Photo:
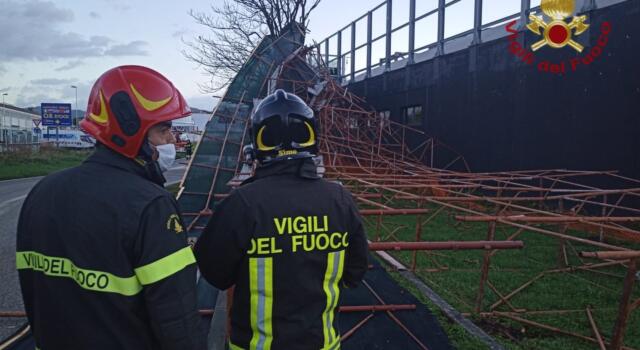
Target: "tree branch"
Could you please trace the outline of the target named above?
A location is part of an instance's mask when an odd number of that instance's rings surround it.
[[[199,86],[203,92],[217,92],[227,87],[248,59],[255,48],[266,35],[280,36],[287,25],[294,21],[299,23],[306,32],[309,22],[309,14],[317,7],[321,0],[312,0],[311,6],[307,7],[307,0],[225,0],[221,6],[211,6],[211,13],[207,13],[190,10],[189,14],[195,21],[209,32],[209,36],[199,35],[188,41],[183,39],[185,47],[182,51],[183,56],[188,60],[197,64],[204,74],[211,77],[209,84]]]

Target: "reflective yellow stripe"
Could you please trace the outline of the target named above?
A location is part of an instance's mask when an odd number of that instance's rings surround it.
[[[189,265],[196,262],[194,256],[190,247],[186,247],[171,254],[153,262],[135,269],[134,270],[138,279],[142,285],[148,285],[159,281],[174,274],[175,273],[180,271]]]
[[[244,349],[229,342],[229,349],[232,350],[244,350]]]
[[[257,312],[258,308],[258,279],[257,258],[249,258],[249,275],[250,297],[250,319],[252,332],[252,336],[250,344],[250,349],[252,350],[256,349],[257,343],[259,338],[258,323],[258,316]]]
[[[342,276],[344,261],[344,250],[341,251],[328,253],[327,258],[327,267],[325,273],[323,284],[323,289],[327,299],[326,305],[322,317],[324,341],[324,345],[322,349],[334,349],[337,343],[339,343],[339,337],[333,325],[334,321],[334,311],[337,305],[339,299],[340,291],[338,284]]]
[[[271,345],[273,340],[272,319],[273,297],[273,262],[272,258],[265,258],[265,267],[264,271],[265,279],[265,315],[264,319],[265,329],[265,338],[264,347],[261,349],[267,350],[271,349]]]
[[[54,257],[48,256],[32,251],[25,251],[21,252],[16,252],[16,265],[17,269],[30,269],[35,271],[39,271],[49,276],[71,278],[81,287],[88,290],[103,292],[109,292],[121,294],[127,296],[135,295],[140,292],[142,286],[135,275],[130,277],[119,277],[107,272],[78,268],[70,259],[59,257]]]
[[[335,291],[336,296],[331,310],[335,310],[338,305],[340,294],[339,282],[341,279],[343,274],[345,250],[337,252],[339,261],[338,264],[338,269],[334,283],[333,287]],[[330,312],[330,319],[331,331],[336,342],[339,343],[339,336],[338,332],[334,326],[333,328],[335,312]],[[335,344],[331,344],[331,349],[335,349]]]
[[[330,342],[330,334],[327,326],[328,322],[328,315],[330,311],[331,300],[330,299],[331,293],[329,289],[329,282],[333,273],[333,262],[334,254],[329,253],[327,257],[327,265],[323,282],[323,289],[325,293],[327,299],[325,308],[322,315],[322,322],[324,341],[324,347],[328,346]]]
[[[337,337],[333,342],[333,343],[326,347],[321,348],[320,350],[340,350],[341,346],[339,337],[338,339]]]
[[[252,331],[252,335],[249,350],[270,350],[273,338],[272,321],[273,293],[273,260],[270,256],[266,258],[249,258],[249,265],[250,303],[250,318]]]

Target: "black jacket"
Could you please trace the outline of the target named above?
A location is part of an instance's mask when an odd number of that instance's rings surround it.
[[[167,191],[147,179],[140,165],[103,147],[98,147],[95,153],[79,166],[47,176],[32,189],[22,208],[18,224],[16,260],[25,307],[38,348],[43,350],[60,349],[205,349],[196,308],[194,257],[186,242],[185,230],[175,201]]]
[[[307,159],[280,162],[258,169],[254,178],[234,191],[220,203],[194,249],[201,273],[212,285],[224,290],[235,284],[231,318],[231,349],[284,349],[288,350],[307,349],[339,349],[339,331],[336,323],[341,286],[355,286],[362,278],[367,268],[367,243],[362,223],[352,196],[340,185],[317,178],[313,161]]]

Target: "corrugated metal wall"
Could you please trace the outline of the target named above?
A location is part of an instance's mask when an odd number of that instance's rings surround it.
[[[555,74],[539,71],[535,65],[527,65],[508,52],[509,42],[507,38],[499,39],[378,76],[350,85],[350,90],[364,97],[379,110],[391,110],[393,120],[401,120],[403,107],[422,104],[424,113],[422,128],[465,156],[473,171],[490,171],[553,168],[586,169],[618,169],[624,175],[640,178],[640,1],[628,1],[623,3],[587,13],[590,29],[579,37],[580,42],[590,43],[580,55],[568,46],[562,49],[543,48],[535,53],[536,61],[566,62],[566,74]],[[584,56],[599,39],[602,24],[609,20],[612,29],[608,42],[601,55],[587,67],[583,65],[571,72],[570,59]],[[526,48],[541,38],[528,31],[520,34]]]

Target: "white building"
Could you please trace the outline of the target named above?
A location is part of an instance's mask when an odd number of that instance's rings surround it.
[[[0,144],[16,144],[35,143],[40,141],[40,134],[33,133],[36,126],[33,120],[37,120],[38,126],[41,119],[39,114],[17,107],[7,104],[4,105],[0,104]]]
[[[203,132],[206,126],[206,122],[210,119],[211,115],[210,113],[198,113],[196,112],[189,116],[183,118],[177,119],[172,121],[172,128],[175,133],[179,133],[184,142],[187,138],[193,142],[197,142],[200,140],[200,136]]]

